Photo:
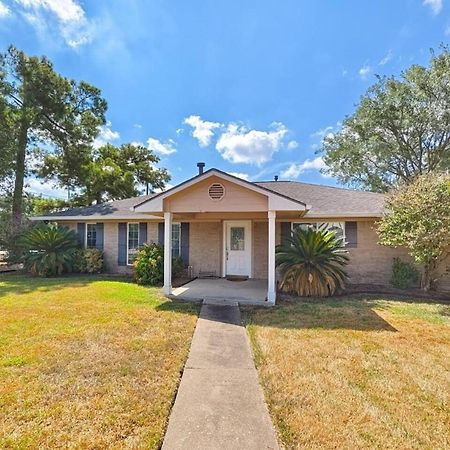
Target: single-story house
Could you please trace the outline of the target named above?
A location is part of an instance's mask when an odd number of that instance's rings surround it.
[[[380,194],[292,181],[279,181],[249,182],[214,168],[204,171],[204,163],[198,163],[199,174],[164,192],[80,208],[75,208],[35,218],[41,220],[55,221],[77,231],[84,246],[103,250],[106,270],[112,273],[131,273],[133,260],[138,250],[144,243],[157,242],[165,246],[165,263],[164,292],[169,296],[172,292],[170,254],[180,256],[193,275],[212,274],[222,278],[231,275],[267,280],[267,302],[275,302],[276,287],[275,248],[297,226],[316,226],[325,222],[343,234],[350,259],[348,271],[352,283],[387,284],[391,278],[393,257],[409,258],[405,249],[394,249],[379,245],[375,225],[383,213],[384,196]]]

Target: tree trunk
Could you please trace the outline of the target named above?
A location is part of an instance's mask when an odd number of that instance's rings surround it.
[[[26,151],[28,140],[28,130],[29,126],[27,122],[22,121],[20,127],[18,139],[18,145],[16,155],[15,180],[12,209],[12,220],[15,225],[19,225],[22,221],[23,199],[23,193],[25,173],[25,163]]]

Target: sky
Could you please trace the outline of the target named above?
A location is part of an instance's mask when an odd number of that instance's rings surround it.
[[[161,156],[160,166],[168,169],[172,177],[171,186],[197,174],[197,161],[206,162],[206,168],[216,167],[251,181],[271,180],[277,174],[280,178],[338,186],[337,181],[320,171],[325,167],[319,151],[323,137],[338,130],[345,116],[353,113],[361,95],[376,81],[375,75],[398,75],[413,64],[427,65],[431,50],[450,41],[450,0],[379,0],[370,2],[357,0],[213,0],[0,0],[0,51],[5,51],[10,43],[32,55],[46,55],[52,60],[57,71],[67,77],[88,82],[100,88],[108,103],[107,122],[95,144],[136,142],[146,146]],[[28,182],[29,191],[62,198],[66,192],[31,178]]]

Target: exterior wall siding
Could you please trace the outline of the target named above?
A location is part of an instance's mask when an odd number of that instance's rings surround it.
[[[252,263],[253,271],[253,277],[259,279],[267,279],[268,269],[268,223],[264,222],[254,221],[253,224],[252,237],[253,235],[253,265]]]
[[[218,277],[222,275],[222,243],[223,237],[222,226],[222,222],[191,222],[189,227],[190,233],[189,241],[190,245],[189,265],[192,266],[194,276],[198,276],[199,272],[214,271]]]

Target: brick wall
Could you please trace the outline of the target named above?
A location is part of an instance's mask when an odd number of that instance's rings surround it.
[[[267,279],[268,267],[268,223],[255,221],[253,224],[252,237],[253,235],[253,277],[259,279]]]
[[[222,222],[192,222],[190,225],[190,248],[189,263],[193,268],[194,275],[197,276],[200,271],[215,271],[218,277],[222,275],[222,241],[223,237],[222,230]]]

